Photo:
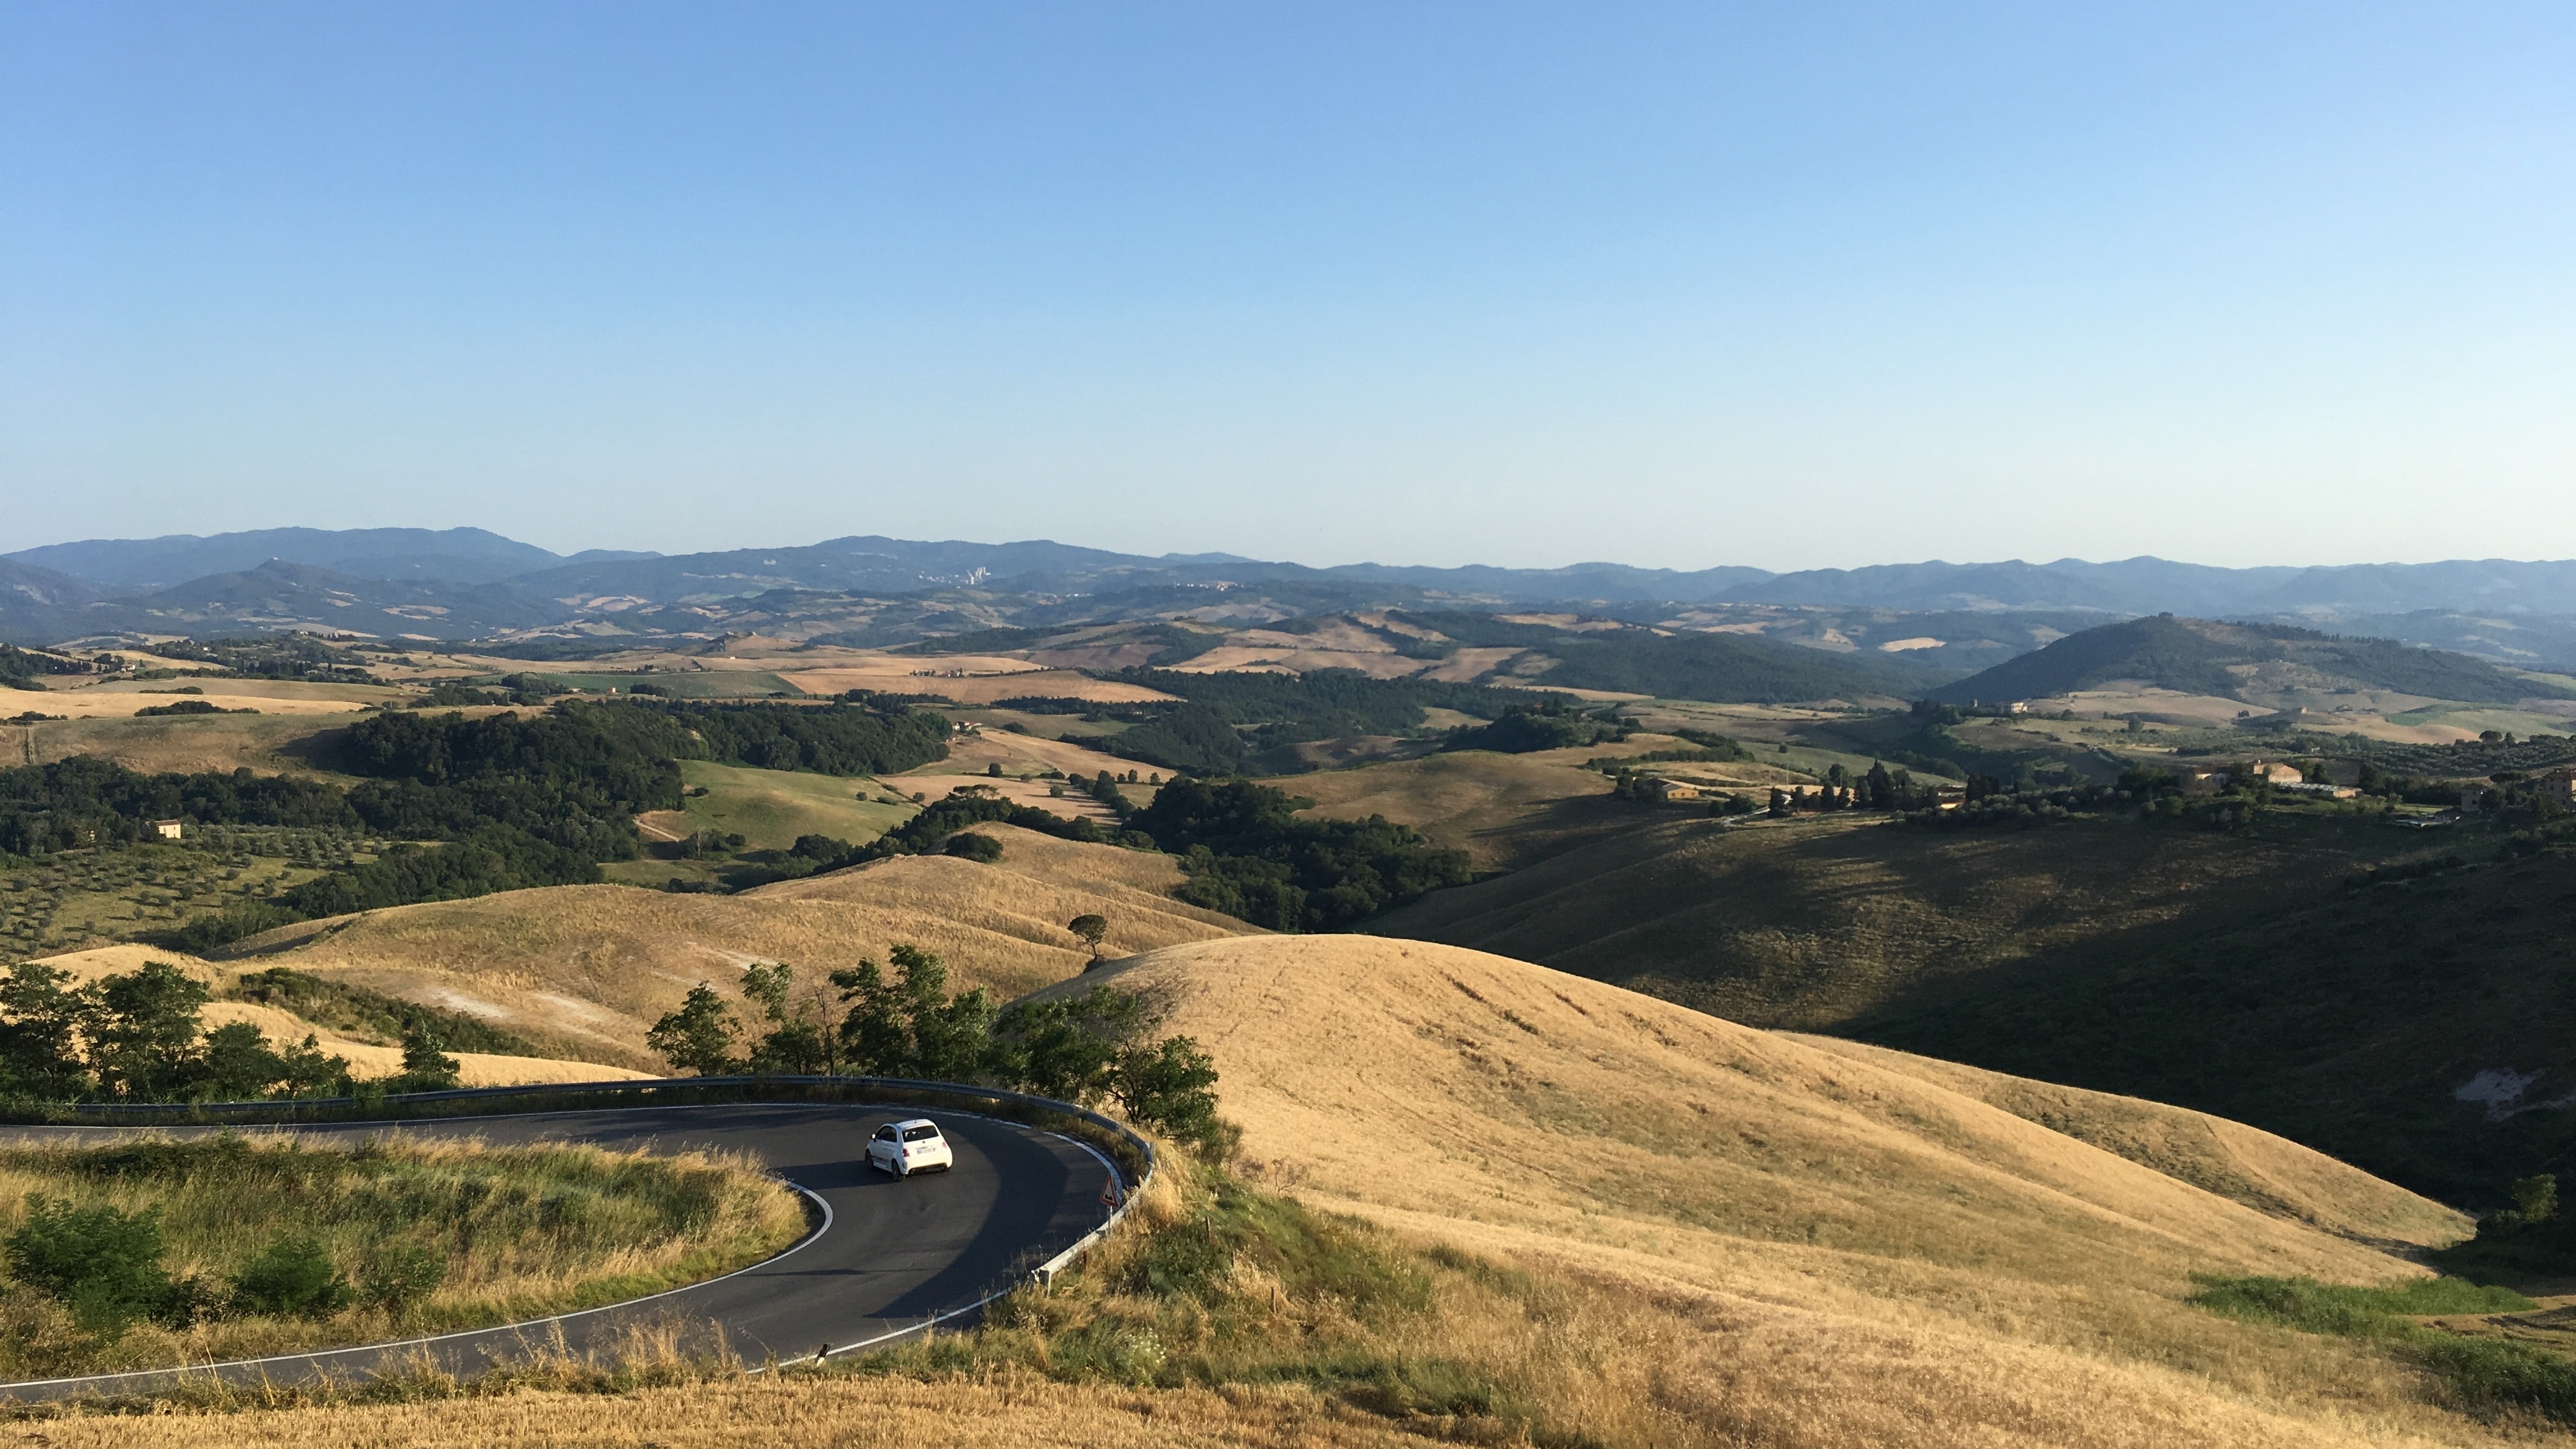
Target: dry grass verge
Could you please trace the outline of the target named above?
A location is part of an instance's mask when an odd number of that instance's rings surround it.
[[[176,1312],[139,1312],[131,1325],[106,1325],[25,1279],[0,1290],[0,1377],[34,1378],[217,1361],[503,1323],[643,1295],[754,1263],[790,1245],[807,1227],[799,1198],[743,1157],[702,1153],[662,1156],[561,1144],[503,1147],[392,1134],[349,1145],[228,1134],[186,1141],[148,1139],[107,1146],[0,1146],[0,1239],[26,1225],[37,1197],[77,1210],[154,1215],[165,1250],[159,1265],[183,1287]],[[263,1256],[298,1240],[321,1254],[348,1289],[293,1313],[256,1305],[240,1287]],[[367,1292],[384,1265],[405,1260],[436,1265],[401,1292]]]
[[[53,1446],[470,1444],[498,1439],[577,1445],[930,1444],[1376,1444],[1444,1442],[1691,1449],[1710,1446],[2151,1449],[2182,1443],[2270,1446],[2504,1443],[2526,1436],[2429,1408],[2424,1376],[2369,1346],[2204,1321],[2255,1340],[2243,1366],[2299,1384],[2334,1383],[2332,1402],[2285,1405],[2263,1386],[2213,1384],[2204,1367],[2154,1366],[1999,1342],[1974,1355],[1922,1322],[1888,1322],[1576,1269],[1540,1257],[1521,1269],[1308,1208],[1178,1162],[1119,1236],[1053,1287],[1004,1299],[985,1328],[843,1363],[746,1378],[737,1364],[689,1365],[646,1337],[597,1363],[545,1358],[474,1384],[424,1374],[335,1391],[267,1396],[235,1391],[196,1404],[200,1413],[129,1419],[47,1408],[41,1430]]]

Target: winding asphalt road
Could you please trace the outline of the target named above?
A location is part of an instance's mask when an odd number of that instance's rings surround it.
[[[453,1373],[470,1373],[552,1347],[556,1333],[573,1353],[610,1346],[632,1324],[677,1325],[702,1349],[719,1325],[730,1348],[749,1362],[806,1358],[881,1344],[964,1314],[1099,1227],[1109,1213],[1102,1200],[1116,1170],[1099,1153],[1068,1138],[1008,1122],[949,1111],[802,1103],[659,1107],[272,1129],[319,1140],[387,1133],[426,1137],[475,1136],[500,1145],[553,1139],[612,1147],[725,1148],[751,1154],[808,1195],[816,1230],[789,1252],[731,1275],[643,1300],[524,1324],[428,1339],[204,1367],[0,1385],[0,1395],[28,1399],[153,1393],[187,1376],[285,1383],[317,1376],[358,1377],[429,1354]],[[954,1170],[895,1180],[864,1165],[864,1145],[878,1125],[914,1115],[937,1120],[954,1148]],[[144,1128],[0,1128],[0,1140],[100,1140]]]

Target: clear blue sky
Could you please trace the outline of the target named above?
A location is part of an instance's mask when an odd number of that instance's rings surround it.
[[[2576,7],[2556,4],[1755,5],[499,4],[8,3],[0,13],[0,545],[278,525],[479,524],[550,546],[692,549],[873,532],[1351,561],[1803,565],[2147,553],[2229,564],[2576,553]]]

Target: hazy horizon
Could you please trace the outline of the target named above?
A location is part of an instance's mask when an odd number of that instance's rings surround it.
[[[2355,560],[2339,563],[2266,562],[2223,564],[2151,554],[2135,554],[2092,559],[2070,554],[2049,558],[1891,558],[1844,565],[1815,565],[1812,570],[1777,568],[1768,572],[1847,571],[1886,567],[1938,566],[1967,568],[2019,564],[2045,568],[2073,564],[2103,566],[2148,560],[2192,567],[2293,570],[2451,563],[2576,564],[2576,559],[2518,558],[2504,555],[2418,560]],[[1237,554],[1247,561],[1321,569],[1350,567],[1423,568],[1487,567],[1544,572],[1598,567],[1656,569],[1694,573],[1726,568],[1762,568],[1766,566],[1729,560],[1680,565],[1650,565],[1619,558],[1583,558],[1554,563],[1497,564],[1475,559],[1462,564],[1430,564],[1394,556],[1325,561],[1282,555]],[[0,557],[11,557],[53,547],[100,543],[141,543],[213,538],[270,531],[266,529],[228,529],[206,534],[183,533],[55,539],[0,550]],[[800,540],[772,538],[762,543],[694,549],[636,551],[663,555],[815,547],[842,538],[869,535],[837,534]],[[588,551],[621,552],[616,546],[577,542],[564,547],[477,524],[462,524],[428,530],[473,529],[517,543],[530,544],[566,558]],[[1037,544],[1097,547],[1068,540],[1033,536],[1022,538],[909,538],[898,542],[985,547]],[[1173,549],[1141,557],[1184,559],[1236,552],[1215,549]],[[360,526],[399,529],[425,527],[420,525],[388,524]],[[1135,554],[1138,550],[1111,548],[1104,552]],[[311,525],[286,524],[275,528],[305,528]]]

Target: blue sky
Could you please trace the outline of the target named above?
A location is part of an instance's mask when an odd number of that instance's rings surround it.
[[[130,4],[15,0],[0,16],[0,545],[280,525],[479,524],[554,547],[708,548],[875,532],[1350,562],[1827,566],[1917,559],[2161,555],[2230,564],[2576,554],[2576,14],[2565,5],[2006,5]]]

